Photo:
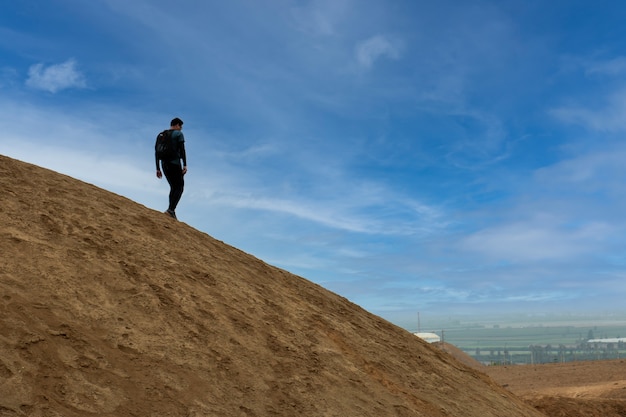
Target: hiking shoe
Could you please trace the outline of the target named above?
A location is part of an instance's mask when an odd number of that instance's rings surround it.
[[[177,219],[176,215],[174,210],[167,209],[165,213],[169,214],[172,218]]]

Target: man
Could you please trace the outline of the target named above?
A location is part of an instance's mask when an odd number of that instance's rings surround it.
[[[168,159],[160,160],[155,149],[156,175],[160,180],[164,174],[170,186],[169,202],[169,206],[166,211],[172,218],[176,219],[175,210],[183,192],[184,186],[184,176],[187,171],[187,167],[186,154],[184,144],[184,136],[182,132],[183,121],[178,118],[174,118],[170,124],[171,143],[174,145],[173,157]],[[161,171],[162,166],[163,172]]]

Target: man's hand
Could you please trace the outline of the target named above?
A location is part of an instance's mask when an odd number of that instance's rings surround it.
[[[162,172],[159,170],[157,170],[156,173],[157,178],[161,179],[162,177]]]
[[[182,173],[184,176],[187,172],[187,166],[184,166],[182,170]]]

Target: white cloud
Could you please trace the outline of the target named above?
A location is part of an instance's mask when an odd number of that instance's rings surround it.
[[[605,132],[620,132],[626,130],[626,109],[620,106],[615,108],[608,108],[604,110],[593,110],[580,107],[562,108],[554,110],[552,114],[562,121],[569,124],[578,125],[594,131]]]
[[[387,57],[393,59],[398,59],[400,55],[401,46],[399,42],[385,36],[377,35],[366,40],[358,44],[356,48],[356,57],[358,62],[362,67],[369,68],[379,59],[383,57]]]
[[[207,199],[213,204],[218,204],[241,209],[269,211],[276,213],[280,213],[335,229],[358,233],[401,236],[415,234],[424,235],[445,227],[445,223],[439,220],[440,214],[436,208],[426,206],[420,203],[409,201],[404,201],[388,193],[380,196],[375,206],[370,207],[370,211],[364,211],[364,207],[352,205],[351,201],[358,201],[362,204],[368,197],[362,193],[356,192],[344,199],[318,201],[307,199],[278,198],[260,195],[255,196],[253,191],[242,189],[238,192],[230,188],[228,191],[207,195]],[[380,205],[382,200],[386,201],[388,205],[387,210],[398,210],[394,223],[389,221],[384,217],[380,218],[376,206]],[[404,217],[399,218],[400,212],[404,213]]]
[[[592,75],[598,74],[599,75],[619,76],[625,74],[626,74],[626,57],[621,56],[609,60],[603,61],[599,61],[591,62],[586,64],[586,73]]]
[[[614,191],[618,195],[623,195],[624,191],[623,178],[626,173],[626,168],[623,162],[626,157],[626,149],[620,146],[589,151],[585,154],[577,155],[569,159],[564,159],[550,166],[539,169],[535,174],[537,182],[545,186],[562,191],[573,189],[578,194],[584,191],[596,192],[610,190]]]
[[[29,68],[29,77],[25,83],[30,87],[43,90],[53,93],[70,88],[84,88],[86,84],[84,76],[76,69],[76,60],[70,59],[63,63],[46,67],[41,63],[33,65]]]
[[[480,253],[489,258],[510,262],[530,262],[545,260],[561,260],[574,259],[579,256],[595,252],[595,247],[603,242],[611,233],[613,229],[609,225],[599,222],[591,223],[577,227],[559,227],[548,222],[531,221],[493,227],[482,231],[463,239],[461,246],[466,250]]]
[[[341,4],[340,2],[329,2],[326,4],[314,4],[303,7],[294,7],[292,10],[292,17],[299,30],[316,35],[325,36],[329,36],[335,34],[335,24],[333,16],[330,9],[334,3]]]

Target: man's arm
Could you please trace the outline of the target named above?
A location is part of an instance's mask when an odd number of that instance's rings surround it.
[[[162,178],[162,174],[159,163],[159,160],[156,154],[156,150],[155,153],[155,157],[156,171],[156,175],[158,179]]]
[[[183,170],[183,175],[186,174],[187,170],[187,163],[185,145],[184,136],[181,131],[180,136],[180,140],[179,144],[180,156],[183,162],[183,167],[182,172]]]
[[[181,158],[183,161],[183,166],[185,167],[187,166],[186,153],[185,149],[184,142],[181,142],[180,145],[180,154]]]

